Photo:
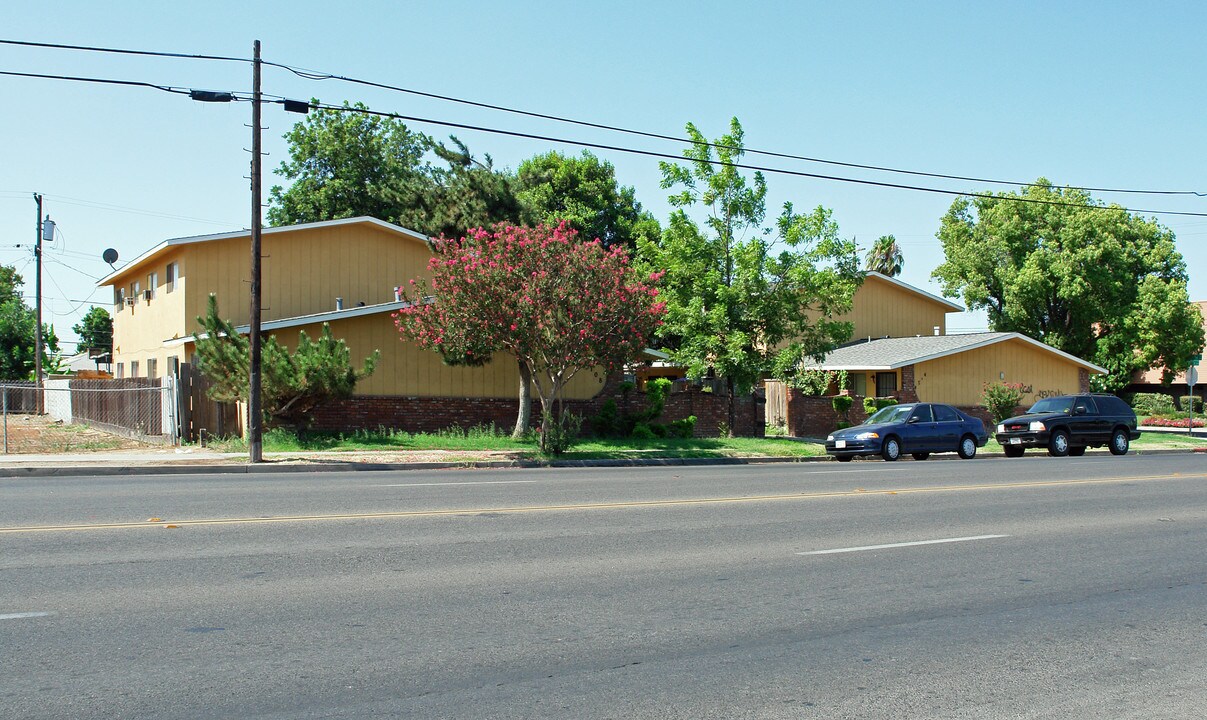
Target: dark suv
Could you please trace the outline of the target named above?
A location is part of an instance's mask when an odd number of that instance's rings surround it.
[[[1100,394],[1047,397],[1034,404],[1026,414],[1005,420],[996,426],[996,439],[1008,457],[1021,457],[1027,448],[1045,447],[1052,456],[1082,456],[1087,447],[1108,446],[1112,454],[1123,455],[1128,452],[1130,441],[1140,438],[1135,412],[1123,401],[1114,395]]]

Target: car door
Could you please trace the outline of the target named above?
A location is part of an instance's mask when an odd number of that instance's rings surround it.
[[[919,404],[913,411],[907,421],[908,433],[909,437],[906,441],[905,450],[911,452],[931,452],[936,450],[938,440],[936,426],[931,404]]]
[[[959,414],[950,406],[935,404],[933,408],[937,435],[936,447],[938,451],[952,451],[957,449],[963,428],[963,421]]]
[[[1076,445],[1092,442],[1105,442],[1105,431],[1102,427],[1103,423],[1096,404],[1090,396],[1077,396],[1074,400],[1070,420],[1071,442]]]

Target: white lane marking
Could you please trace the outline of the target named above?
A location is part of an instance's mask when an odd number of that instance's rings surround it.
[[[535,483],[539,481],[535,480],[507,480],[505,481],[477,481],[455,482],[440,482],[418,483],[377,485],[377,487],[414,487],[437,486],[446,487],[450,486],[471,485],[515,484],[520,484]]]
[[[54,613],[48,612],[27,612],[23,613],[18,613],[0,614],[0,620],[24,619],[27,618],[43,617],[52,615]]]
[[[905,547],[970,541],[1011,537],[1007,535],[994,534],[996,535],[987,535],[940,539],[865,546],[833,549],[795,553],[799,555],[823,555]]]

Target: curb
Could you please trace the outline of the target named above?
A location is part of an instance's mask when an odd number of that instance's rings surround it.
[[[0,479],[17,478],[92,476],[99,477],[204,474],[257,474],[445,470],[486,469],[516,469],[616,467],[704,466],[786,464],[834,462],[834,458],[824,455],[807,457],[631,458],[538,461],[486,461],[387,463],[353,462],[319,462],[303,464],[282,464],[270,462],[262,464],[218,464],[102,466],[39,466],[0,468]],[[1169,449],[1133,450],[1130,455],[1207,454],[1207,448],[1173,448]],[[979,453],[979,458],[1005,458],[1003,453]],[[953,456],[933,456],[927,462],[959,459]],[[1108,455],[1108,450],[1089,451],[1086,455]]]

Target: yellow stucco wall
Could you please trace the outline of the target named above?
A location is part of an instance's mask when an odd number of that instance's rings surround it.
[[[852,312],[834,319],[855,323],[852,340],[890,336],[895,337],[908,337],[918,335],[934,335],[934,326],[939,326],[941,334],[946,334],[946,314],[953,311],[945,305],[874,276],[869,275],[854,295]]]
[[[984,383],[996,381],[1022,383],[1027,391],[1020,404],[1026,406],[1046,396],[1079,392],[1079,365],[1020,340],[1011,339],[985,347],[915,364],[915,384],[919,400],[969,406],[979,405]]]

